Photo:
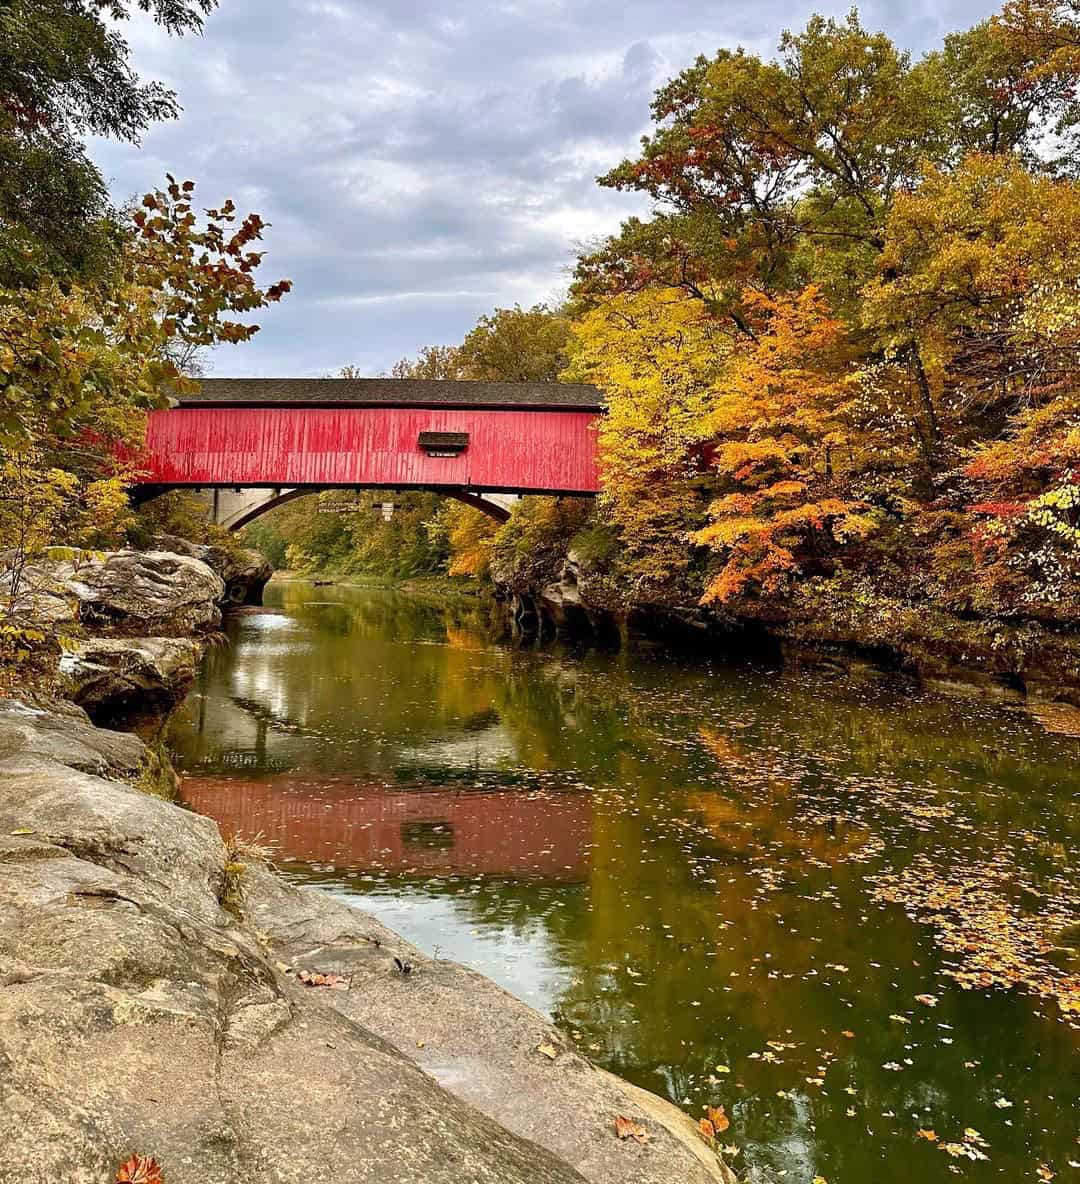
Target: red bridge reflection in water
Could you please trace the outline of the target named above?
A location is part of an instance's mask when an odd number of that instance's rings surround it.
[[[257,780],[228,777],[184,776],[182,797],[192,808],[216,820],[226,836],[235,833],[250,838],[262,832],[264,842],[273,843],[276,857],[362,870],[380,870],[432,875],[486,875],[568,882],[584,881],[588,877],[592,824],[592,802],[587,792],[546,793],[524,790],[501,791],[430,788],[393,789],[352,780],[291,773]]]

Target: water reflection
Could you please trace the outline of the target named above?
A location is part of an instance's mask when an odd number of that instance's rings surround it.
[[[422,786],[399,791],[342,777],[324,778],[294,774],[257,780],[210,777],[188,779],[184,797],[193,808],[217,819],[226,834],[272,835],[277,859],[333,865],[343,871],[397,873],[413,876],[473,875],[578,882],[588,879],[592,816],[590,796],[583,792],[552,795],[534,792],[445,791]]]
[[[190,802],[232,829],[273,839],[290,874],[361,902],[423,947],[475,965],[557,1019],[591,1057],[699,1113],[703,1104],[723,1102],[734,1119],[728,1137],[749,1180],[901,1182],[915,1169],[930,1181],[952,1180],[956,1169],[1008,1181],[1032,1178],[1042,1164],[1068,1180],[1076,1154],[1077,1018],[1067,1007],[1077,988],[1077,741],[1053,711],[1041,722],[1022,711],[935,696],[879,680],[860,682],[671,662],[655,651],[613,655],[520,651],[501,643],[489,607],[477,601],[439,608],[386,592],[271,586],[273,607],[235,620],[231,649],[213,652],[171,733]],[[972,1146],[967,1128],[989,1143],[987,1164],[953,1157],[940,1145]],[[1014,985],[1004,991],[964,980],[988,963]]]

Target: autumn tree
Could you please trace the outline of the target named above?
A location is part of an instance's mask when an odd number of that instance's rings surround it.
[[[17,565],[24,567],[49,540],[40,532],[23,529],[28,507],[48,504],[51,541],[75,546],[115,542],[126,525],[126,488],[138,463],[146,408],[165,405],[170,395],[191,385],[174,360],[176,350],[248,340],[259,329],[247,315],[279,300],[291,286],[286,280],[263,288],[254,278],[263,254],[255,248],[265,226],[256,214],[240,219],[231,201],[197,215],[193,202],[194,184],[169,180],[166,188],[148,194],[121,229],[120,256],[100,280],[63,284],[49,276],[34,287],[0,290],[0,460],[7,476],[0,505],[0,547],[15,548]]]
[[[723,565],[706,587],[703,602],[728,602],[751,594],[774,599],[788,591],[795,577],[825,572],[830,574],[849,545],[868,536],[878,524],[873,507],[850,496],[851,479],[865,463],[866,442],[855,442],[857,378],[848,364],[852,355],[843,323],[831,314],[819,290],[811,286],[794,296],[774,298],[748,291],[743,299],[754,331],[752,339],[733,350],[712,392],[703,426],[720,495],[709,506],[710,523],[690,537],[718,553]]]

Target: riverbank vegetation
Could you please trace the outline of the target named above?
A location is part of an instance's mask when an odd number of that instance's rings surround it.
[[[596,383],[608,402],[600,436],[604,491],[596,507],[525,501],[498,530],[465,508],[410,510],[399,525],[417,562],[536,587],[555,578],[568,549],[588,556],[593,594],[608,606],[699,604],[746,620],[823,622],[872,644],[907,629],[976,629],[991,646],[1005,624],[1036,632],[1074,628],[1080,609],[1080,400],[1075,360],[1080,330],[1080,184],[1076,179],[1080,18],[1073,5],[1017,0],[991,20],[947,37],[941,47],[915,60],[852,14],[841,21],[814,17],[802,31],[784,34],[773,60],[735,49],[700,58],[658,92],[640,153],[599,178],[603,186],[647,194],[654,210],[583,252],[564,307],[504,310],[482,320],[460,348],[430,347],[400,373],[449,377],[544,378]],[[322,547],[319,521],[293,524],[289,535],[313,566],[356,563]],[[370,539],[368,506],[357,503],[361,534]]]
[[[242,215],[230,199],[205,210],[196,205],[194,182],[168,178],[122,210],[109,204],[103,179],[83,144],[90,135],[135,140],[156,121],[177,116],[177,97],[158,83],[138,80],[116,25],[136,7],[151,12],[159,25],[174,35],[199,30],[213,0],[142,0],[136,4],[21,0],[0,12],[0,392],[0,551],[5,553],[0,614],[0,660],[24,660],[51,639],[24,613],[34,562],[60,543],[67,554],[143,539],[152,527],[169,529],[169,507],[156,509],[153,523],[141,522],[128,504],[127,490],[142,441],[146,408],[166,405],[169,395],[189,385],[203,347],[248,340],[258,329],[249,315],[280,299],[291,286],[285,281],[263,286],[254,277],[263,256],[257,246],[266,225],[258,214]]]

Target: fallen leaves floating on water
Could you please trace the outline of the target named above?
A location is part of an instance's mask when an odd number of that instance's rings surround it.
[[[115,1178],[116,1184],[164,1184],[160,1166],[154,1157],[134,1154],[118,1168]]]
[[[730,1121],[725,1112],[725,1107],[721,1105],[717,1107],[708,1107],[707,1113],[709,1121],[718,1133],[723,1133],[730,1127]]]
[[[932,1142],[938,1142],[938,1136],[934,1130],[920,1128],[916,1133],[916,1137]]]
[[[643,1125],[625,1116],[620,1115],[615,1118],[615,1127],[617,1135],[620,1140],[632,1139],[641,1144],[646,1144],[651,1136]]]
[[[1003,852],[986,862],[943,869],[927,856],[921,854],[901,873],[884,873],[869,878],[878,899],[903,906],[910,917],[933,928],[936,941],[947,953],[958,956],[957,964],[943,971],[964,989],[1021,987],[1041,997],[1055,999],[1064,1015],[1080,1014],[1080,976],[1060,968],[1054,961],[1060,934],[1076,924],[1080,903],[1077,891],[1059,879],[1054,891],[1038,890]],[[915,996],[919,1002],[927,1003],[933,996]]]
[[[915,996],[916,1001],[928,1007],[936,1007],[939,1001],[937,996],[929,994],[920,994]]]
[[[296,976],[298,981],[309,987],[317,987],[341,990],[349,990],[348,980],[340,974],[315,972],[301,969]]]
[[[730,1125],[730,1120],[726,1114],[724,1105],[707,1107],[707,1117],[700,1119],[699,1124],[700,1133],[707,1142],[714,1143],[717,1136],[727,1130]]]
[[[989,1158],[982,1149],[990,1146],[979,1132],[970,1127],[964,1129],[962,1142],[947,1142],[939,1145],[939,1149],[945,1152],[952,1158],[966,1158],[973,1161],[987,1161]]]

